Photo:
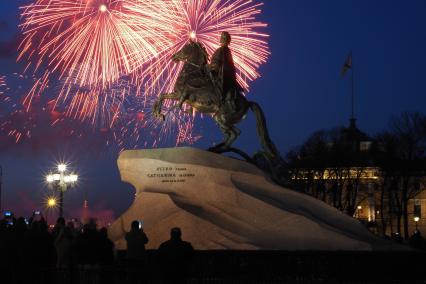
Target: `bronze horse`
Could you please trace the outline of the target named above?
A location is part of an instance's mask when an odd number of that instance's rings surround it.
[[[203,47],[197,42],[191,41],[171,58],[176,62],[181,61],[185,63],[175,85],[174,92],[162,94],[154,105],[153,110],[154,115],[164,120],[164,116],[161,112],[162,105],[165,100],[171,100],[178,101],[177,107],[181,108],[184,102],[199,112],[204,113],[211,114],[225,136],[225,140],[221,143],[209,149],[214,152],[220,153],[229,151],[233,142],[237,139],[240,134],[240,130],[235,127],[246,115],[250,108],[255,115],[257,123],[257,129],[264,152],[269,161],[279,157],[279,153],[269,137],[264,114],[261,108],[257,103],[248,101],[239,91],[234,90],[234,95],[226,96],[227,100],[223,100],[221,92],[207,69],[208,57],[207,53]]]

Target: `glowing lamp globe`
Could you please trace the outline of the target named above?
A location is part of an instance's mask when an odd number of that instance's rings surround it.
[[[77,182],[78,180],[78,175],[73,174],[71,175],[70,176],[70,182]]]
[[[49,198],[47,202],[47,204],[49,207],[53,207],[56,206],[56,199],[52,198]]]
[[[58,171],[61,172],[65,172],[67,167],[65,164],[59,164],[58,167]]]
[[[46,178],[46,182],[50,183],[54,181],[54,179],[53,175],[47,175]]]
[[[52,177],[53,177],[53,181],[60,181],[60,174],[53,174]]]

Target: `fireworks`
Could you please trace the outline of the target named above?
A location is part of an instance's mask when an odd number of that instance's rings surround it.
[[[28,56],[30,64],[37,70],[43,66],[51,73],[58,71],[61,78],[66,78],[63,90],[60,94],[66,97],[70,94],[69,87],[74,84],[81,86],[95,88],[105,88],[131,70],[130,61],[144,62],[157,55],[163,42],[151,38],[157,39],[159,34],[164,34],[161,30],[169,27],[158,23],[155,11],[159,11],[157,1],[144,1],[138,4],[146,12],[134,14],[127,6],[133,2],[140,2],[136,0],[37,0],[34,4],[24,7],[22,15],[23,19],[22,30],[23,28],[24,39],[20,46],[21,52],[18,59]],[[153,11],[150,16],[147,11]]]
[[[267,60],[269,53],[267,39],[269,35],[257,31],[268,25],[256,20],[256,16],[261,13],[260,8],[261,4],[253,4],[253,1],[245,0],[167,0],[163,3],[167,8],[167,13],[162,16],[173,22],[173,27],[165,37],[169,38],[170,44],[162,47],[167,47],[146,65],[143,61],[133,65],[142,67],[142,77],[146,78],[145,85],[149,93],[158,94],[172,91],[182,66],[170,61],[171,56],[182,48],[190,39],[199,41],[204,45],[211,56],[219,46],[219,38],[222,31],[228,31],[232,37],[231,46],[237,71],[237,79],[244,88],[248,89],[248,83],[260,76],[257,70],[259,66]]]
[[[221,31],[228,31],[232,37],[231,45],[237,70],[237,79],[248,90],[249,82],[259,77],[258,67],[267,60],[269,54],[266,34],[258,32],[267,25],[256,20],[261,4],[256,4],[249,0],[60,0],[36,0],[33,4],[23,7],[21,27],[24,35],[18,60],[29,59],[24,72],[40,73],[23,101],[27,113],[46,90],[53,87],[56,97],[48,99],[49,105],[44,107],[51,113],[53,126],[66,119],[87,122],[102,132],[112,133],[120,148],[129,147],[127,139],[136,143],[150,140],[153,147],[173,134],[177,144],[195,142],[199,137],[192,134],[195,121],[195,116],[174,110],[165,124],[160,125],[150,116],[152,103],[160,93],[172,91],[182,66],[171,61],[171,56],[178,51],[191,39],[202,42],[211,56],[219,46],[219,39]],[[136,101],[135,105],[129,107],[129,101]],[[152,135],[161,136],[151,140]],[[140,99],[133,99],[141,94]]]
[[[0,138],[1,136],[0,142],[2,143],[9,140],[9,136],[14,142],[19,143],[24,137],[31,138],[31,132],[35,125],[37,114],[26,110],[22,108],[22,103],[17,93],[22,86],[17,86],[17,88],[13,90],[9,90],[4,83],[4,77],[0,78]],[[29,79],[24,76],[16,74],[16,77],[9,76],[10,81]],[[6,93],[3,91],[9,91]]]
[[[0,94],[4,93],[3,92],[2,90],[6,88],[6,83],[5,76],[0,76],[0,92],[1,92]]]
[[[197,131],[194,127],[196,117],[191,114],[183,113],[176,109],[171,109],[166,117],[164,122],[159,121],[152,113],[152,108],[156,100],[156,97],[140,97],[128,97],[122,102],[120,114],[116,118],[112,127],[104,129],[104,134],[114,145],[118,146],[118,151],[135,148],[142,146],[145,148],[150,147],[157,147],[167,145],[174,143],[176,146],[184,144],[192,144],[202,137],[195,134]]]
[[[6,78],[5,76],[0,76],[0,102],[5,100],[8,98],[4,96],[5,92],[9,89],[7,89]]]
[[[114,125],[116,120],[125,112],[123,108],[123,103],[135,90],[128,81],[121,79],[106,89],[92,88],[77,88],[71,91],[74,95],[70,97],[68,102],[65,106],[64,113],[65,117],[89,123],[95,128],[103,129],[106,128],[112,128]]]

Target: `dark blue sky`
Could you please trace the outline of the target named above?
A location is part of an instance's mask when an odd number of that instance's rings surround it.
[[[426,104],[426,16],[426,0],[344,0],[265,0],[261,20],[269,24],[270,44],[272,54],[268,62],[261,69],[262,77],[253,83],[249,98],[260,103],[266,113],[272,138],[283,153],[300,144],[315,130],[335,127],[347,123],[350,113],[349,81],[340,77],[340,71],[348,53],[352,50],[354,59],[356,91],[356,114],[359,128],[371,135],[386,128],[390,116],[405,111],[424,111]],[[112,210],[117,216],[131,204],[133,189],[120,181],[115,161],[117,156],[111,151],[93,154],[93,149],[77,148],[65,140],[59,140],[45,145],[16,145],[0,150],[0,162],[4,170],[4,206],[9,207],[20,206],[19,213],[27,214],[40,204],[41,198],[47,190],[43,184],[43,174],[57,160],[63,158],[72,160],[74,166],[78,168],[82,179],[77,189],[69,192],[65,198],[74,207],[80,205],[84,189],[88,190],[90,203],[97,210]],[[16,37],[19,17],[18,7],[26,1],[7,0],[0,2],[0,50]],[[240,126],[243,133],[236,145],[250,153],[258,148],[254,118],[250,116]],[[206,136],[195,146],[205,148],[220,140],[220,132],[209,119],[203,119],[201,127]],[[16,54],[6,55],[4,51],[0,56],[0,75],[9,75],[15,72],[22,72],[22,64],[14,64]],[[29,204],[27,209],[22,211],[22,204]]]

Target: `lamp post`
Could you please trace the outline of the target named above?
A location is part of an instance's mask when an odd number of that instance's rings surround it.
[[[362,208],[363,207],[359,205],[358,207],[357,205],[357,217],[359,220],[361,216],[360,215]]]
[[[57,167],[58,173],[55,173],[47,175],[46,178],[47,183],[52,185],[56,188],[55,189],[59,191],[59,217],[63,217],[64,194],[65,191],[67,190],[68,186],[72,186],[77,182],[78,178],[77,174],[72,173],[68,175],[66,174],[67,168],[68,167],[64,164],[59,164]]]
[[[47,197],[45,201],[45,215],[46,221],[49,225],[49,214],[52,213],[53,210],[57,208],[58,204],[57,199],[55,196],[50,196],[52,197]]]
[[[46,204],[47,208],[52,208],[56,207],[57,203],[56,199],[53,197],[51,197],[47,199],[47,203]]]
[[[0,211],[1,213],[3,208],[2,207],[2,183],[3,169],[1,165],[0,168]]]
[[[416,233],[418,230],[418,223],[420,219],[417,215],[416,217],[415,215],[414,220],[416,228]]]

